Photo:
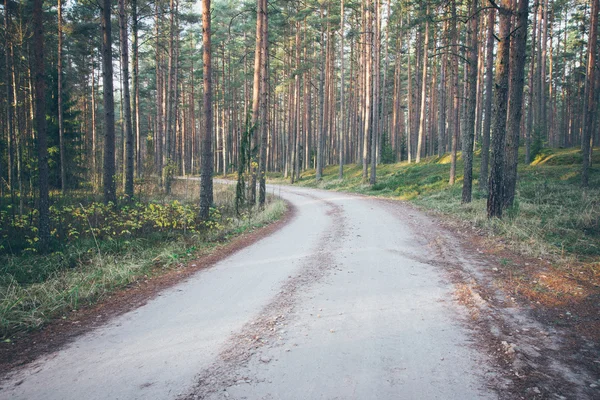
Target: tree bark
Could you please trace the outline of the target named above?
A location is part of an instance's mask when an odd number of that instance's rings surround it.
[[[119,0],[119,12],[120,38],[122,65],[122,72],[121,74],[122,80],[124,109],[126,149],[125,187],[124,191],[127,198],[132,199],[134,195],[134,156],[132,118],[131,107],[131,102],[129,86],[129,60],[128,45],[127,18],[125,10],[125,0]]]
[[[323,165],[323,153],[324,131],[325,120],[324,116],[325,100],[325,56],[326,52],[325,47],[325,36],[323,26],[320,32],[320,57],[319,96],[319,113],[318,118],[317,139],[316,148],[317,146],[316,163],[315,161],[316,169],[316,180],[319,181],[322,179]],[[321,6],[320,11],[321,25],[323,25],[322,21],[323,19],[323,10]]]
[[[344,146],[346,122],[345,120],[344,89],[345,82],[344,71],[344,33],[345,17],[344,0],[341,0],[340,19],[340,126],[338,144],[338,149],[339,165],[338,178],[343,180],[344,152]]]
[[[519,0],[518,8],[516,11],[516,25],[513,30],[512,47],[510,54],[510,68],[511,79],[509,92],[510,94],[509,102],[511,110],[508,116],[507,127],[505,163],[504,195],[504,208],[512,206],[514,201],[516,188],[518,155],[520,128],[523,106],[524,72],[526,57],[526,49],[528,16],[529,0]]]
[[[39,175],[38,179],[39,199],[39,220],[38,231],[40,251],[44,252],[48,250],[50,238],[49,197],[49,173],[46,122],[45,81],[44,48],[43,15],[42,4],[44,0],[33,0],[33,7],[34,37],[35,83],[35,125],[37,133],[38,147],[38,170]]]
[[[371,13],[370,9],[371,5],[371,0],[366,0],[364,4],[365,22],[365,49],[364,78],[365,87],[364,94],[365,107],[364,120],[363,145],[363,168],[362,179],[365,184],[369,178],[369,161],[368,157],[369,153],[368,149],[369,143],[369,138],[371,131],[371,119],[372,73],[372,59],[372,43],[373,39]]]
[[[451,77],[452,81],[451,86],[452,114],[451,121],[452,129],[451,162],[449,182],[450,186],[455,183],[456,175],[456,169],[457,153],[460,121],[459,120],[459,113],[458,72],[458,55],[454,54],[452,57],[452,72]],[[457,13],[456,12],[456,0],[452,0],[451,7],[452,20],[451,24],[451,40],[453,52],[458,53]]]
[[[416,158],[416,163],[420,163],[421,158],[423,155],[423,149],[425,138],[426,114],[427,73],[429,37],[429,5],[427,5],[425,17],[426,20],[425,25],[425,36],[423,49],[422,66],[422,80],[420,110],[418,138]]]
[[[585,96],[587,104],[585,112],[584,128],[582,142],[582,151],[583,155],[582,170],[582,187],[589,187],[589,172],[591,161],[591,156],[592,148],[591,144],[593,135],[593,120],[595,108],[596,55],[598,24],[599,0],[592,0],[592,8],[590,18],[590,30],[587,57],[587,68],[585,88]]]
[[[102,15],[102,30],[103,36],[102,43],[103,65],[103,87],[104,109],[104,140],[103,179],[104,203],[116,203],[115,163],[115,126],[114,103],[112,53],[111,0],[104,0],[101,7]]]
[[[489,156],[489,152],[491,132],[492,110],[493,88],[493,70],[494,62],[493,58],[495,37],[494,34],[495,16],[496,12],[495,8],[491,8],[488,13],[487,30],[486,57],[485,97],[484,114],[485,118],[483,124],[481,158],[479,184],[480,190],[487,190],[488,186]]]
[[[62,0],[58,0],[57,4],[58,18],[58,43],[57,66],[57,79],[58,89],[57,93],[58,111],[59,148],[60,158],[61,191],[64,193],[67,187],[66,176],[66,161],[64,132],[63,109],[63,87],[62,78],[63,70],[62,66],[63,50],[62,6]]]
[[[262,5],[262,0],[257,0],[256,19],[257,17],[254,69],[252,106],[251,129],[252,134],[250,140],[250,149],[254,148],[258,142],[259,134],[258,136],[259,126],[263,121],[259,121],[260,96],[261,70],[261,63],[262,41],[263,30]],[[256,160],[250,160],[251,164],[251,177],[249,203],[253,205],[256,203],[257,169],[255,166]],[[256,156],[252,155],[252,159]]]
[[[475,130],[477,91],[478,59],[479,49],[479,40],[478,42],[479,27],[478,0],[471,0],[471,9],[469,13],[471,16],[469,23],[469,43],[467,72],[468,90],[466,102],[465,125],[462,133],[463,137],[462,144],[462,153],[464,165],[464,169],[462,193],[462,204],[470,203],[472,199],[473,159],[473,154]]]
[[[261,100],[260,104],[261,137],[259,167],[259,206],[263,208],[266,200],[266,180],[268,140],[267,110],[268,94],[268,17],[267,0],[260,0],[262,7],[262,13],[263,22],[262,26],[261,55],[261,77],[262,81],[260,87]]]
[[[438,131],[438,156],[441,157],[445,151],[446,130],[447,120],[447,90],[446,92],[447,84],[447,73],[448,57],[447,52],[444,52],[440,68],[439,108]],[[443,30],[444,43],[447,47],[448,39],[448,21],[445,21]]]
[[[374,185],[376,182],[376,173],[377,161],[379,153],[379,143],[381,131],[380,114],[380,110],[379,106],[380,102],[380,66],[381,20],[381,13],[380,0],[375,0],[374,27],[375,31],[373,37],[374,65],[372,69],[372,77],[373,81],[372,85],[373,95],[372,108],[373,106],[372,117],[371,152],[371,168],[369,181],[370,185]]]
[[[204,123],[201,169],[200,208],[200,218],[205,221],[209,219],[210,209],[213,203],[213,158],[212,141],[213,123],[212,92],[211,37],[211,0],[202,0],[202,23],[203,45],[203,74],[204,96],[203,101]]]
[[[135,176],[140,177],[142,174],[143,169],[142,146],[142,141],[140,127],[140,110],[139,87],[139,36],[138,32],[139,28],[138,15],[137,0],[131,0],[132,26],[132,62],[133,72],[132,70],[133,108],[132,121],[135,132]]]
[[[495,84],[494,103],[494,107],[492,117],[492,126],[493,130],[491,170],[487,203],[487,212],[488,218],[496,217],[501,218],[503,209],[504,169],[504,150],[506,131],[507,103],[508,98],[510,41],[511,23],[511,4],[512,0],[502,0],[498,10],[500,16],[499,33],[500,40],[497,51]]]

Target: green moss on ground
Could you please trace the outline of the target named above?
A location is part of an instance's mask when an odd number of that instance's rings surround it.
[[[461,204],[462,179],[463,163],[459,156],[455,185],[448,185],[451,158],[447,155],[427,158],[419,164],[403,162],[377,166],[377,183],[371,186],[362,182],[362,165],[345,165],[343,180],[338,179],[338,165],[326,167],[321,182],[315,182],[315,170],[304,171],[298,185],[333,190],[351,192],[409,201],[425,209],[434,211],[461,221],[467,221],[493,234],[503,236],[512,247],[526,255],[536,257],[546,256],[571,257],[581,261],[596,262],[600,256],[600,170],[600,151],[594,151],[589,189],[583,190],[580,185],[581,153],[578,149],[543,149],[530,165],[520,164],[518,170],[519,177],[515,205],[506,212],[502,220],[488,220],[486,214],[487,193],[478,186],[480,159],[476,154],[474,168],[473,203]],[[287,182],[280,176],[272,179],[277,182]],[[524,160],[523,148],[519,157]]]

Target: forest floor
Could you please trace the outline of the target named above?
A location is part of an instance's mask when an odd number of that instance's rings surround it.
[[[473,203],[461,204],[463,160],[458,160],[456,184],[448,185],[450,156],[428,158],[420,164],[397,163],[377,166],[377,184],[371,186],[362,182],[362,165],[346,165],[343,180],[338,179],[338,165],[325,168],[322,181],[316,182],[314,170],[304,171],[296,185],[407,201],[440,221],[472,253],[483,257],[494,266],[486,274],[470,274],[468,280],[455,276],[455,283],[461,287],[460,298],[479,313],[482,298],[491,310],[510,310],[514,307],[524,310],[539,323],[541,332],[556,332],[562,344],[544,355],[531,339],[516,352],[510,346],[530,336],[529,329],[517,330],[505,350],[511,359],[506,362],[531,388],[532,375],[545,374],[537,368],[527,366],[542,356],[553,369],[558,360],[568,360],[575,368],[580,367],[600,378],[600,209],[600,158],[598,148],[594,155],[590,187],[584,191],[580,185],[581,154],[577,149],[543,150],[530,165],[519,164],[519,178],[515,206],[507,210],[503,220],[488,220],[486,216],[486,193],[478,188],[479,158],[475,159]],[[508,300],[493,301],[493,291],[500,291]],[[272,182],[285,183],[290,181],[280,176],[272,176]],[[588,384],[592,389],[600,386],[599,380]]]
[[[293,213],[282,200],[271,197],[265,211],[245,215],[243,219],[236,216],[233,210],[234,189],[229,185],[215,184],[215,200],[220,214],[209,231],[182,233],[168,232],[160,234],[158,228],[153,234],[99,241],[91,250],[85,249],[86,244],[77,242],[67,245],[61,250],[47,255],[29,254],[3,256],[4,265],[0,269],[0,373],[28,362],[41,355],[59,348],[81,334],[101,325],[112,318],[142,305],[159,292],[180,282],[196,272],[210,266],[238,250],[255,242],[282,226]],[[171,195],[146,193],[137,200],[143,203],[181,207],[198,202],[199,182],[174,181]],[[153,215],[153,219],[166,218],[165,215]],[[71,200],[63,199],[63,203]]]

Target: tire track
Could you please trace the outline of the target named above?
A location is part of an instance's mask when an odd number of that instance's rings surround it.
[[[287,323],[295,308],[298,297],[298,293],[325,277],[334,266],[334,255],[341,246],[343,237],[346,233],[346,223],[343,208],[330,201],[305,193],[290,191],[295,195],[325,203],[327,207],[326,215],[331,219],[329,226],[319,239],[318,244],[313,254],[304,261],[296,276],[290,278],[284,283],[279,292],[261,311],[258,316],[244,325],[238,333],[234,334],[220,352],[216,361],[198,374],[195,385],[189,393],[179,397],[180,400],[205,399],[209,396],[241,382],[250,383],[253,377],[245,376],[240,376],[239,371],[265,347],[275,347],[278,334],[278,330]]]

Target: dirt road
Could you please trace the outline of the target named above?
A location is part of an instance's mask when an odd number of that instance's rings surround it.
[[[294,219],[279,231],[165,291],[142,307],[114,319],[110,323],[83,336],[57,353],[45,356],[0,383],[0,399],[173,399],[177,398],[240,399],[450,399],[497,398],[489,383],[495,375],[486,356],[478,350],[474,332],[468,328],[468,311],[455,300],[453,287],[440,264],[438,252],[424,234],[435,223],[406,206],[365,197],[298,188],[272,187],[268,190],[281,195],[297,209]]]

